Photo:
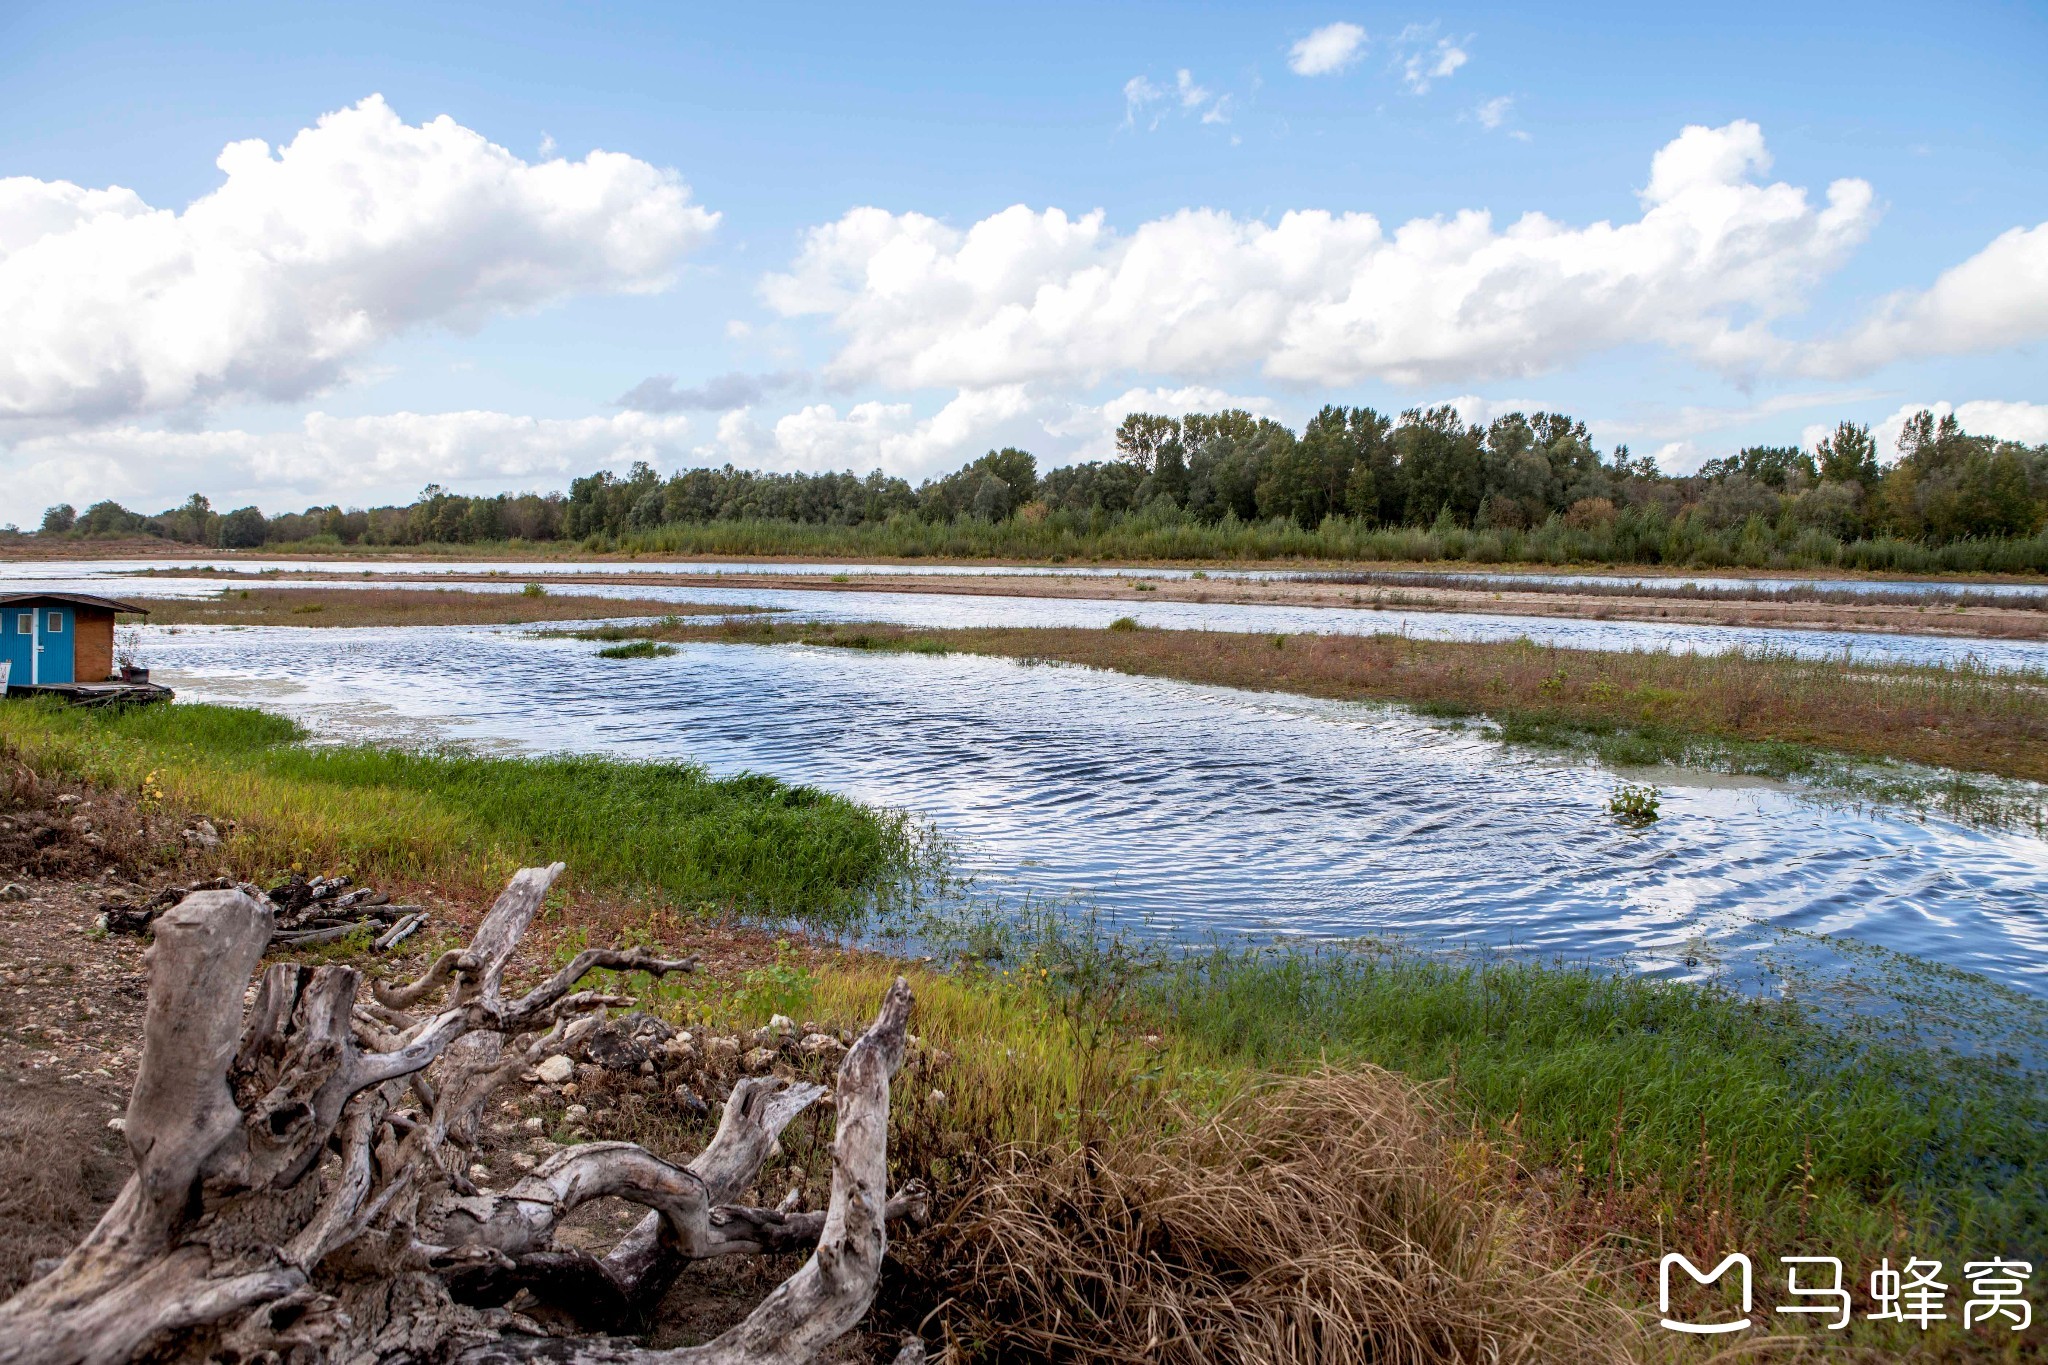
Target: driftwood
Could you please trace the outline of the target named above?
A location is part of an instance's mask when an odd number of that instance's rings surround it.
[[[756,1076],[735,1085],[710,1146],[684,1165],[624,1142],[571,1146],[504,1191],[477,1189],[466,1174],[483,1107],[504,1081],[559,1050],[570,1021],[621,998],[578,988],[592,969],[673,973],[696,965],[631,951],[590,950],[520,997],[503,994],[505,967],[562,865],[518,872],[465,949],[444,954],[418,981],[358,999],[359,973],[345,966],[272,965],[261,974],[244,1017],[245,992],[273,930],[271,908],[237,888],[194,893],[156,921],[143,1058],[125,1123],[136,1172],[99,1224],[67,1258],[0,1308],[0,1364],[74,1365],[145,1358],[365,1362],[802,1362],[856,1324],[872,1300],[885,1246],[885,1221],[917,1210],[915,1190],[886,1195],[886,1140],[891,1079],[903,1060],[912,993],[900,978],[839,1069],[830,1204],[819,1212],[737,1206],[793,1118],[826,1093],[821,1086]],[[660,1352],[612,1336],[552,1336],[508,1305],[520,1289],[569,1310],[587,1330],[631,1324],[692,1259],[808,1249],[811,1258],[739,1324],[704,1346]],[[577,1206],[607,1196],[647,1208],[641,1224],[604,1258],[554,1247],[554,1231]]]

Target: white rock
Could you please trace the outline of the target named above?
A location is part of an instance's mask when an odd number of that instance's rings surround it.
[[[774,1063],[777,1054],[772,1048],[760,1047],[748,1052],[743,1059],[743,1065],[747,1071],[756,1073],[765,1071]]]
[[[125,1117],[116,1116],[108,1120],[106,1127],[112,1131],[125,1133],[126,1127]]]
[[[528,1153],[521,1152],[512,1154],[513,1164],[522,1171],[532,1171],[538,1164],[538,1158]]]
[[[798,1045],[799,1052],[806,1056],[817,1057],[833,1057],[842,1054],[847,1050],[839,1040],[827,1034],[817,1032],[804,1037]]]
[[[567,1055],[557,1054],[544,1059],[535,1070],[545,1084],[558,1085],[569,1081],[575,1073],[575,1065]]]
[[[544,1120],[538,1116],[533,1116],[525,1119],[521,1125],[524,1130],[531,1133],[539,1133],[545,1130]]]
[[[768,1024],[769,1029],[776,1034],[785,1035],[795,1032],[796,1028],[795,1022],[786,1015],[774,1014]]]
[[[572,1124],[581,1122],[588,1117],[589,1111],[587,1107],[579,1103],[568,1105],[564,1112],[564,1119]]]
[[[26,888],[17,883],[10,882],[0,887],[0,901],[9,902],[18,902],[28,899],[29,893]]]

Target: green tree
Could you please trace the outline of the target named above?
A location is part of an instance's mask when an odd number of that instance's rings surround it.
[[[1817,444],[1814,456],[1820,481],[1873,487],[1878,483],[1880,476],[1873,440],[1867,426],[1844,421],[1839,424],[1834,433]]]

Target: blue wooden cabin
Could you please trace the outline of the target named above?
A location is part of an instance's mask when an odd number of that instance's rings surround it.
[[[0,594],[0,664],[5,666],[5,686],[8,691],[35,688],[70,688],[118,682],[114,657],[114,626],[116,613],[146,614],[148,609],[132,603],[85,594],[42,592]]]

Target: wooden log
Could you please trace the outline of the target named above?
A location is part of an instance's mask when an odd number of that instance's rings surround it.
[[[918,1190],[885,1198],[889,1082],[902,1059],[911,992],[900,979],[840,1069],[831,1203],[820,1213],[738,1207],[792,1119],[825,1093],[820,1086],[754,1077],[735,1086],[714,1139],[692,1162],[678,1165],[628,1143],[587,1143],[562,1153],[505,1192],[475,1189],[466,1172],[482,1109],[503,1082],[561,1046],[569,1022],[621,997],[577,988],[590,970],[673,972],[696,966],[635,951],[589,950],[519,998],[504,995],[505,968],[562,865],[516,874],[467,947],[443,956],[415,983],[358,1000],[360,977],[351,967],[273,963],[259,978],[244,1019],[241,1000],[274,928],[268,904],[237,889],[195,893],[159,918],[141,1070],[126,1127],[137,1171],[94,1231],[61,1264],[0,1307],[0,1365],[199,1358],[670,1360],[795,1365],[846,1331],[872,1302],[890,1218],[916,1214]],[[585,1317],[620,1326],[688,1259],[802,1249],[814,1255],[742,1323],[710,1345],[676,1354],[606,1337],[547,1340],[504,1335],[510,1319],[487,1305],[518,1286],[574,1295]],[[649,1220],[604,1258],[552,1246],[562,1218],[602,1196],[644,1204]],[[407,1012],[438,993],[432,1014]]]

